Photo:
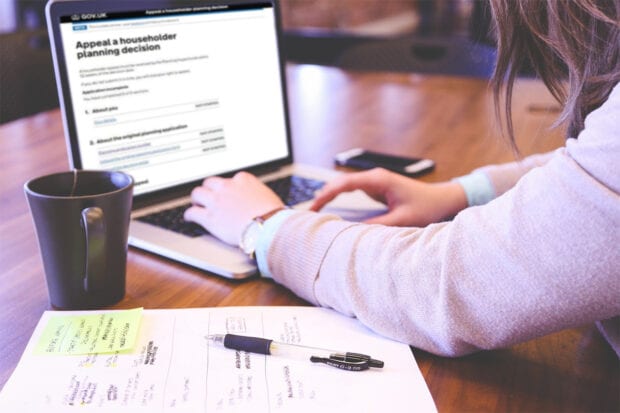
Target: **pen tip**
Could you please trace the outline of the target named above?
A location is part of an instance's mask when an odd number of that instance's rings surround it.
[[[224,337],[224,336],[219,334],[215,334],[213,335],[209,335],[205,336],[206,340],[212,343],[223,343]]]

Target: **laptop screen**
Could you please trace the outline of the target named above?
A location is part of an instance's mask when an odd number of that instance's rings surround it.
[[[69,106],[65,90],[65,109],[72,107],[74,133],[72,151],[78,150],[80,168],[121,170],[131,174],[135,181],[134,195],[139,195],[198,180],[206,176],[225,173],[288,157],[289,151],[274,9],[270,2],[210,6],[196,6],[114,12],[78,13],[60,16],[60,29],[70,100]]]

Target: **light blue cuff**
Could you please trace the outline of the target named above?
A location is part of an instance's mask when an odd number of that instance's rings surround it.
[[[459,183],[463,188],[465,192],[469,206],[482,205],[487,203],[496,197],[496,193],[490,180],[485,173],[478,171],[452,180]]]
[[[267,253],[274,237],[276,233],[282,224],[288,217],[296,212],[296,211],[288,209],[279,212],[275,214],[263,223],[263,230],[258,238],[255,252],[258,268],[262,276],[268,278],[272,278],[272,274],[269,270],[267,260]]]

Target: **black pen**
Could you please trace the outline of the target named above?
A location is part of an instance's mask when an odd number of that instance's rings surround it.
[[[314,363],[322,363],[330,366],[349,371],[362,371],[371,368],[383,368],[384,362],[363,354],[350,352],[338,352],[323,349],[277,342],[269,339],[231,334],[218,334],[206,336],[210,343],[222,345],[226,348],[235,350],[267,355],[284,356],[300,356]]]

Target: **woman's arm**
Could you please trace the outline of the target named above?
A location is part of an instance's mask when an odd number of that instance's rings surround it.
[[[526,175],[515,188],[485,206],[468,208],[455,217],[454,221],[430,225],[425,228],[400,228],[349,223],[326,215],[299,212],[291,216],[281,225],[268,251],[268,265],[274,279],[315,304],[332,308],[357,318],[377,332],[437,354],[459,355],[481,349],[502,347],[565,328],[612,317],[620,313],[620,275],[618,267],[620,260],[620,204],[618,196],[596,182],[565,154],[558,154],[556,159]]]
[[[298,212],[288,217],[281,225],[268,249],[268,266],[274,278],[311,302],[354,316],[379,333],[439,354],[458,355],[481,349],[500,347],[569,327],[613,317],[620,314],[620,230],[620,177],[617,172],[620,161],[620,132],[617,127],[620,116],[620,91],[617,87],[609,101],[589,116],[578,141],[572,140],[541,167],[530,169],[514,187],[486,205],[465,209],[451,221],[422,228],[398,228],[350,223],[326,215]]]
[[[518,161],[501,164],[491,165],[486,166],[476,169],[464,177],[455,179],[459,181],[464,178],[481,175],[488,180],[490,188],[488,189],[493,192],[488,196],[494,198],[501,195],[516,185],[520,178],[532,169],[546,164],[552,157],[555,152],[546,152],[548,153],[531,155]]]

